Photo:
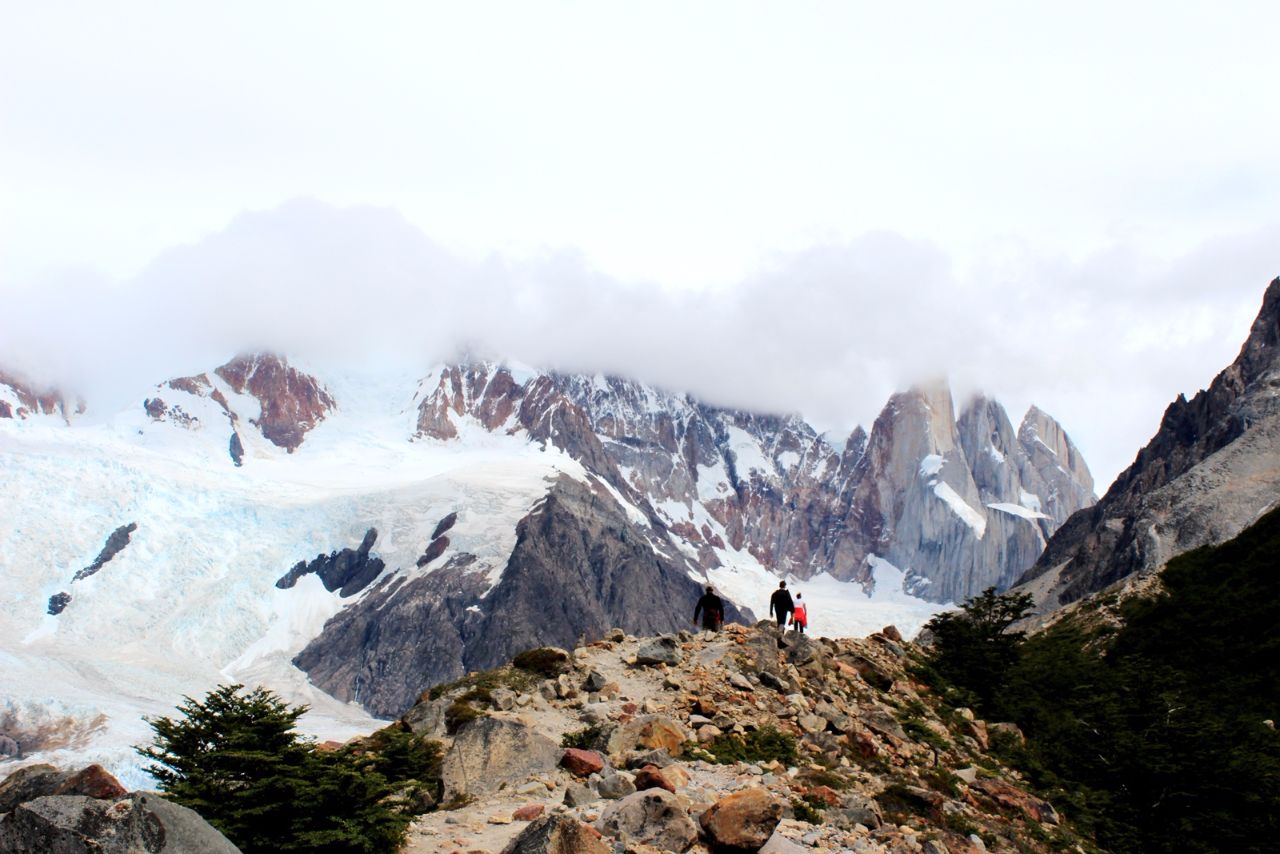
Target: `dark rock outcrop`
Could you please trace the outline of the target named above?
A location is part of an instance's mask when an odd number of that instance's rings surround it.
[[[244,450],[239,434],[233,430],[230,437],[229,444],[229,454],[235,466],[239,467],[242,466]]]
[[[78,571],[74,575],[72,581],[80,581],[95,574],[129,544],[133,532],[137,530],[138,525],[135,521],[114,530],[107,539],[102,550],[92,563]]]
[[[1280,278],[1269,285],[1259,313],[1236,360],[1190,400],[1180,395],[1166,410],[1155,435],[1096,505],[1076,513],[1055,533],[1037,562],[1020,580],[1020,587],[1032,593],[1044,611],[1076,600],[1135,573],[1157,570],[1173,557],[1198,546],[1222,542],[1236,535],[1280,499]]]
[[[469,570],[465,555],[454,555],[443,566],[411,580],[388,579],[334,617],[294,660],[320,688],[345,701],[357,701],[375,715],[394,716],[403,713],[426,687],[461,676],[466,671],[496,666],[524,650],[550,645],[572,649],[579,637],[600,638],[614,625],[636,634],[672,633],[685,628],[702,588],[689,576],[690,566],[674,548],[655,549],[652,532],[638,526],[600,482],[589,484],[562,475],[538,507],[517,525],[517,541],[497,585]],[[743,615],[730,603],[725,618],[737,621]]]
[[[72,599],[71,595],[64,591],[50,596],[47,607],[47,613],[53,617],[63,612],[70,603]]]
[[[327,590],[336,591],[344,598],[354,595],[376,579],[386,565],[380,558],[371,556],[370,551],[377,538],[377,530],[370,527],[357,550],[347,548],[324,555],[318,555],[312,562],[300,561],[275,583],[277,588],[284,589],[292,588],[302,576],[313,573],[318,575]]]

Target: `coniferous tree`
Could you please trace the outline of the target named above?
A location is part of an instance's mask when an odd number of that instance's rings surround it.
[[[155,734],[154,744],[136,750],[154,763],[148,769],[169,799],[195,810],[247,854],[284,851],[363,854],[395,851],[411,818],[409,804],[391,797],[402,786],[432,786],[437,782],[430,775],[438,772],[439,746],[406,732],[374,734],[367,749],[347,747],[326,753],[300,737],[294,728],[306,706],[291,707],[262,687],[245,692],[240,684],[217,687],[201,701],[184,697],[180,717],[147,719]],[[405,774],[418,774],[422,779],[406,780]]]

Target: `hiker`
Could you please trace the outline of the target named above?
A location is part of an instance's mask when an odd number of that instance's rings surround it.
[[[796,594],[793,614],[791,620],[791,627],[800,634],[804,634],[807,626],[807,610],[806,606],[802,600],[802,594],[798,592]]]
[[[707,585],[705,593],[698,601],[695,607],[694,622],[697,626],[700,613],[702,620],[701,626],[704,631],[718,632],[723,619],[724,608],[722,599],[713,592],[713,586]]]
[[[770,616],[776,616],[777,623],[779,630],[785,630],[787,620],[794,608],[793,601],[790,594],[786,589],[786,580],[780,581],[778,589],[773,593],[770,602]]]

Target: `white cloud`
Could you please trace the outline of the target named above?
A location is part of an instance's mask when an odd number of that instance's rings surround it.
[[[932,244],[884,232],[771,257],[768,265],[732,288],[678,292],[613,280],[572,250],[521,259],[497,254],[471,259],[439,247],[391,209],[335,207],[300,199],[270,212],[244,214],[206,241],[166,252],[134,279],[113,285],[90,277],[65,278],[35,290],[11,293],[0,321],[0,360],[96,392],[99,406],[129,405],[154,382],[216,364],[239,349],[266,347],[325,361],[395,360],[423,368],[467,345],[548,367],[619,372],[718,402],[772,411],[800,411],[824,427],[868,426],[889,393],[914,380],[945,373],[959,389],[984,389],[1006,402],[1015,421],[1032,400],[1062,420],[1105,485],[1155,430],[1164,406],[1179,392],[1194,393],[1234,357],[1276,264],[1272,253],[1280,232],[1262,232],[1207,244],[1172,263],[1154,263],[1121,246],[1077,263],[1041,257],[1015,244],[965,270]]]

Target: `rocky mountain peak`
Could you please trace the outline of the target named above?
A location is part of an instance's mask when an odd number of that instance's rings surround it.
[[[1275,501],[1280,492],[1280,352],[1280,278],[1267,287],[1260,311],[1236,360],[1216,376],[1208,388],[1188,399],[1180,394],[1167,408],[1156,433],[1093,509],[1073,516],[1055,535],[1040,558],[1021,580],[1046,610],[1070,602],[1132,574],[1157,570],[1173,557],[1195,546],[1217,543],[1234,536]],[[1037,421],[1036,434],[1053,449],[1052,433]],[[1052,458],[1062,460],[1059,447]]]
[[[269,441],[292,452],[301,444],[307,432],[315,427],[338,404],[317,379],[290,366],[284,357],[270,353],[241,354],[214,371],[237,393],[252,396],[260,405],[260,414],[250,420]]]
[[[155,395],[144,400],[144,409],[153,422],[165,422],[192,430],[200,430],[226,421],[230,427],[229,452],[236,465],[240,466],[247,437],[243,435],[243,424],[250,424],[270,443],[292,453],[302,444],[307,434],[338,406],[333,397],[316,378],[290,365],[285,357],[270,353],[240,354],[214,371],[171,379],[156,386]]]
[[[77,397],[73,400],[58,388],[44,388],[14,373],[0,369],[0,418],[24,420],[33,416],[46,415],[58,415],[68,424],[72,415],[83,414],[86,410],[85,400]]]

